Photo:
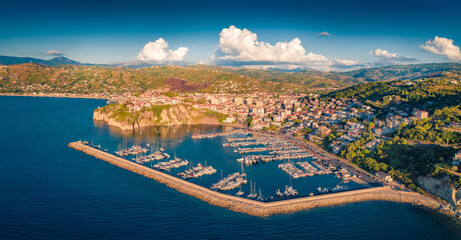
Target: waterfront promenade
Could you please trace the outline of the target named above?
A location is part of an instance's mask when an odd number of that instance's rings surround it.
[[[274,202],[261,202],[225,194],[215,191],[144,166],[91,147],[80,142],[71,142],[68,146],[82,152],[117,166],[153,179],[181,192],[197,198],[214,205],[227,208],[234,211],[256,216],[263,217],[281,213],[286,213],[318,207],[335,205],[363,201],[389,201],[406,203],[436,209],[440,208],[440,203],[436,200],[426,196],[413,192],[397,191],[388,186],[361,189],[315,196],[276,201]]]

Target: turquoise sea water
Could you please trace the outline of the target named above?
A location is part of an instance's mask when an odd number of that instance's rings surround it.
[[[248,216],[214,206],[178,192],[152,180],[109,164],[67,147],[67,143],[81,139],[90,139],[106,148],[116,148],[117,144],[125,139],[134,142],[153,142],[161,140],[165,149],[194,162],[203,159],[220,169],[238,169],[241,165],[235,164],[232,152],[220,154],[219,144],[210,140],[195,141],[183,136],[199,131],[206,132],[220,131],[219,127],[162,128],[158,137],[159,129],[151,128],[135,133],[124,133],[95,122],[91,118],[93,109],[106,103],[102,100],[19,97],[0,97],[0,239],[91,239],[100,238],[123,239],[203,238],[221,239],[249,238],[276,239],[299,238],[324,239],[461,239],[461,225],[449,218],[432,211],[398,203],[380,202],[364,202],[316,209],[290,214],[278,215],[266,218]],[[262,166],[251,166],[245,169],[262,189],[263,193],[270,193],[269,175],[261,173]],[[310,189],[301,182],[293,182],[294,187]],[[205,185],[216,179],[195,179]],[[287,174],[276,175],[286,182]],[[220,173],[209,177],[220,178]]]

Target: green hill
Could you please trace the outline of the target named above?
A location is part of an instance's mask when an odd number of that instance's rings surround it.
[[[314,70],[305,70],[298,72],[286,72],[277,70],[265,69],[230,68],[230,67],[211,66],[199,65],[195,65],[191,68],[212,69],[218,71],[240,74],[241,75],[256,79],[279,83],[288,83],[300,85],[310,88],[319,89],[331,89],[342,88],[358,84],[363,83],[363,80],[353,78],[348,76],[344,76],[333,73]]]
[[[439,73],[444,71],[455,70],[461,70],[461,63],[427,63],[425,64],[398,65],[380,67],[372,68],[366,68],[345,72],[336,72],[333,74],[337,75],[349,77],[366,81],[390,81],[400,79],[412,79]]]
[[[375,82],[367,83],[332,92],[322,96],[322,99],[340,98],[356,98],[363,101],[367,101],[379,107],[385,107],[394,104],[404,104],[415,107],[427,106],[428,110],[448,106],[461,106],[461,71],[448,71],[433,76],[409,80],[401,80],[385,82]]]
[[[0,68],[0,92],[9,93],[21,93],[36,92],[51,93],[55,92],[64,93],[109,93],[137,93],[149,90],[176,91],[180,92],[189,91],[221,93],[268,92],[292,93],[305,92],[309,89],[301,85],[282,82],[270,82],[226,71],[219,71],[208,68],[173,66],[159,66],[137,69],[100,66],[83,66],[71,65],[49,66],[32,63],[4,66]]]
[[[229,93],[262,92],[287,93],[304,93],[318,90],[329,91],[341,89],[362,84],[368,81],[393,81],[403,79],[414,79],[428,77],[436,77],[451,72],[461,71],[461,64],[451,63],[406,65],[364,69],[346,72],[327,72],[312,70],[306,70],[298,72],[285,72],[277,70],[249,69],[202,65],[178,66],[151,66],[142,68],[114,67],[99,65],[87,65],[62,57],[46,60],[0,56],[0,62],[7,65],[0,68],[0,92],[7,93],[26,93],[35,92],[50,93],[54,92],[65,93],[123,93],[127,92],[136,93],[155,89],[163,91]],[[9,64],[34,60],[39,63]],[[367,88],[369,84],[355,89]]]

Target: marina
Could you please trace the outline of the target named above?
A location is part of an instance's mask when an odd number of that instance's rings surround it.
[[[316,189],[320,186],[332,189],[341,181],[342,173],[335,174],[338,170],[338,165],[329,165],[328,161],[319,160],[308,150],[282,137],[239,129],[223,133],[218,132],[197,136],[192,133],[197,131],[193,129],[183,130],[176,128],[182,134],[183,138],[162,139],[163,140],[136,138],[131,141],[123,140],[115,144],[116,149],[111,145],[97,139],[94,139],[116,155],[143,166],[164,172],[174,177],[194,183],[209,189],[231,195],[263,202],[271,202],[281,200],[276,189],[280,189],[283,199],[304,197],[320,194]],[[348,186],[350,190],[363,188],[361,184],[351,181],[343,184]],[[153,131],[147,131],[148,134],[164,134],[170,131],[160,128],[154,128]],[[239,145],[252,144],[254,145],[232,147],[225,144],[234,144]],[[138,153],[133,156],[127,154]],[[169,132],[175,135],[175,131]]]
[[[405,202],[435,208],[440,205],[437,201],[429,199],[423,195],[409,192],[398,192],[388,187],[379,187],[359,189],[351,189],[347,187],[341,186],[342,181],[333,188],[317,188],[319,196],[299,196],[299,191],[291,185],[286,185],[282,193],[280,190],[274,191],[277,201],[272,201],[273,196],[264,196],[260,186],[256,187],[256,183],[251,181],[249,194],[245,198],[237,196],[245,196],[241,187],[235,195],[224,194],[188,181],[173,176],[167,173],[158,171],[148,167],[111,154],[93,147],[83,144],[81,141],[70,143],[69,146],[76,149],[118,166],[154,179],[171,187],[179,191],[201,199],[211,204],[228,208],[235,211],[257,216],[268,216],[273,214],[290,212],[322,206],[329,206],[333,205],[359,201],[379,200]],[[174,164],[182,165],[182,161],[187,162],[187,160],[183,160],[176,158],[168,162],[163,162],[163,164],[176,165]],[[237,174],[241,177],[240,173],[230,175],[229,179],[236,178]]]
[[[264,134],[252,134],[255,136],[236,138],[238,137],[227,138],[227,143],[222,144],[224,147],[239,148],[233,151],[241,155],[251,153],[261,153],[266,152],[266,154],[261,154],[245,155],[237,159],[238,162],[242,162],[248,165],[252,165],[261,163],[265,163],[273,161],[300,159],[312,157],[312,154],[308,153],[305,149],[302,149],[298,146],[279,137],[271,136]],[[254,147],[248,147],[250,146],[256,146]]]

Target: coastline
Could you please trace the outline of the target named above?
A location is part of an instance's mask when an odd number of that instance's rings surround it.
[[[441,203],[434,199],[418,193],[412,192],[397,191],[388,186],[361,189],[315,196],[270,202],[266,203],[221,193],[175,177],[170,175],[127,160],[83,144],[80,142],[72,142],[67,145],[76,150],[81,151],[96,158],[110,163],[119,167],[139,174],[157,181],[180,192],[187,194],[213,205],[227,208],[233,211],[243,213],[254,216],[265,217],[276,214],[287,213],[310,209],[318,207],[323,207],[363,201],[387,201],[405,203],[437,210],[443,213],[449,214],[450,212],[441,210]]]
[[[63,98],[67,98],[86,99],[93,99],[110,100],[110,98],[98,96],[81,95],[79,94],[57,93],[37,94],[30,94],[26,93],[24,94],[4,93],[0,93],[0,96],[8,96],[27,97],[46,97]]]
[[[112,125],[107,123],[109,122],[102,120],[94,119],[92,120],[97,121],[102,123],[110,127],[114,127],[119,129],[120,131],[125,132],[133,131],[133,130],[145,128],[150,127],[161,127],[188,125],[186,126],[198,125],[219,126],[220,126],[244,129],[244,126],[240,124],[232,124],[212,123],[206,123],[202,122],[194,123],[187,123],[167,124],[154,124],[144,125],[133,127],[122,127],[118,125]]]
[[[215,118],[205,117],[193,122],[182,122],[178,121],[174,123],[156,123],[152,121],[148,122],[144,121],[137,121],[131,124],[128,124],[123,122],[119,122],[111,118],[107,117],[107,115],[100,114],[96,109],[93,114],[93,120],[101,122],[109,126],[116,127],[123,131],[132,131],[136,129],[140,129],[145,127],[166,126],[192,125],[205,125],[224,126],[238,128],[244,128],[243,124],[237,123],[227,124],[221,123]]]

